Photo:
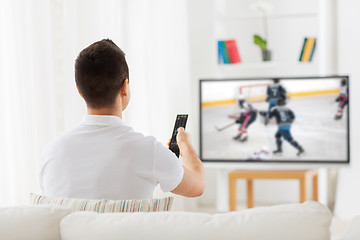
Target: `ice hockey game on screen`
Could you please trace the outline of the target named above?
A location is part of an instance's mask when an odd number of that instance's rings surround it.
[[[278,78],[260,79],[200,80],[201,101],[201,125],[201,157],[206,161],[260,161],[279,162],[283,161],[302,162],[321,162],[325,161],[344,162],[348,161],[348,106],[349,102],[348,89],[349,78],[345,76],[330,77]]]

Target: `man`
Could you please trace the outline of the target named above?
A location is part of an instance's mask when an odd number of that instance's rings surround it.
[[[339,120],[342,118],[343,112],[344,107],[348,105],[348,92],[347,79],[342,79],[341,81],[340,92],[339,96],[336,99],[337,102],[339,102],[337,112],[334,118],[336,119],[334,120]]]
[[[241,142],[246,142],[248,138],[248,134],[247,130],[250,125],[256,120],[257,115],[257,111],[251,104],[246,101],[243,95],[239,95],[238,98],[238,102],[240,109],[240,116],[236,121],[239,125],[238,129],[239,133],[234,137],[233,138],[234,140],[238,140]]]
[[[74,198],[123,200],[130,199],[148,199],[153,197],[153,191],[156,185],[160,184],[161,189],[165,192],[171,191],[173,193],[189,197],[201,196],[205,187],[203,167],[192,146],[190,133],[184,132],[183,128],[178,129],[177,140],[183,160],[183,165],[171,151],[151,137],[145,137],[141,134],[134,131],[122,121],[122,113],[126,108],[130,99],[129,74],[124,52],[110,40],[107,39],[94,43],[79,53],[75,65],[75,77],[77,88],[87,105],[88,114],[78,126],[53,141],[45,150],[43,156],[43,163],[40,174],[40,183],[44,194],[49,196]]]
[[[269,102],[269,105],[267,114],[265,120],[265,125],[267,125],[269,121],[269,115],[272,108],[276,106],[279,99],[286,100],[286,92],[285,88],[281,85],[280,84],[280,79],[273,79],[273,84],[269,85],[267,88],[267,96],[266,101]]]
[[[298,142],[294,140],[292,136],[290,131],[291,129],[291,125],[293,122],[295,118],[295,116],[292,110],[286,107],[285,106],[285,100],[280,98],[277,102],[278,106],[274,107],[271,111],[269,116],[270,120],[274,116],[278,125],[278,130],[275,135],[277,148],[273,153],[276,154],[281,154],[282,152],[282,138],[283,138],[287,141],[294,147],[298,150],[297,155],[299,156],[305,152],[302,146],[298,144]]]

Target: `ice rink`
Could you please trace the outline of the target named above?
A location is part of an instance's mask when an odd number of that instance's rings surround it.
[[[287,105],[294,113],[296,117],[291,129],[291,133],[293,137],[305,150],[305,155],[297,156],[297,150],[286,141],[284,139],[282,144],[283,150],[282,155],[272,155],[271,161],[347,161],[347,138],[347,110],[348,106],[345,107],[342,120],[334,120],[338,104],[335,100],[336,94],[323,95],[300,97],[295,97],[289,100]],[[227,104],[229,105],[207,106],[202,108],[202,160],[245,160],[252,156],[254,152],[260,151],[263,147],[267,147],[271,152],[276,149],[275,134],[278,128],[274,119],[266,127],[262,121],[262,118],[258,112],[256,121],[248,127],[249,139],[245,142],[240,142],[233,139],[238,132],[239,124],[234,125],[222,131],[217,131],[215,127],[222,127],[235,121],[235,120],[227,117],[239,109],[237,104]],[[251,104],[259,111],[263,111],[268,109],[268,103],[264,102],[255,102]]]

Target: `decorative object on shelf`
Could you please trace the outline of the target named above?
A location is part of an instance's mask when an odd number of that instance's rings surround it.
[[[261,13],[263,17],[264,31],[264,38],[262,37],[258,34],[254,34],[254,43],[260,47],[262,52],[262,57],[263,61],[271,61],[271,52],[267,47],[268,36],[267,19],[267,13],[269,13],[272,9],[271,5],[267,3],[259,1],[259,2],[250,5],[250,8],[254,11],[259,12]]]
[[[256,34],[254,36],[254,43],[259,46],[262,51],[262,57],[263,61],[271,61],[271,52],[268,48],[267,50],[267,41],[260,36]]]
[[[315,51],[316,45],[316,38],[312,37],[305,37],[304,40],[303,46],[300,54],[299,61],[304,62],[311,62]]]
[[[221,64],[231,64],[240,63],[241,61],[236,42],[234,39],[231,39],[223,41],[223,40],[218,41],[218,62]]]

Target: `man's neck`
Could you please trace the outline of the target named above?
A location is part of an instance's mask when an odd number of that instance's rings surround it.
[[[105,108],[101,108],[97,109],[91,108],[88,107],[88,114],[91,115],[112,115],[117,116],[121,118],[122,118],[122,113],[121,109]]]

